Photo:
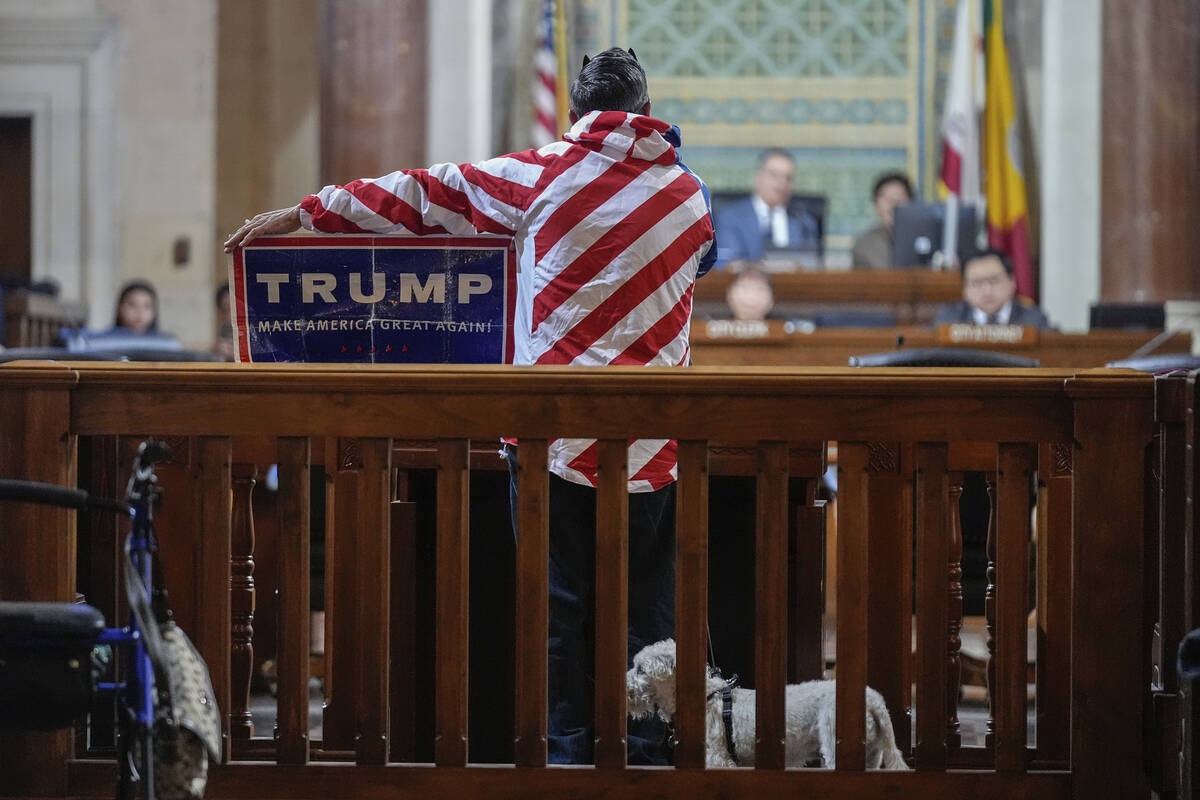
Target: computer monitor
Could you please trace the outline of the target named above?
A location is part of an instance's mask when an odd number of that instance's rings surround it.
[[[798,269],[806,271],[821,270],[823,265],[823,257],[822,248],[818,243],[807,247],[789,247],[779,248],[772,246],[766,246],[760,266],[765,272],[786,272]]]
[[[893,225],[893,265],[897,268],[916,268],[930,266],[936,252],[942,251],[946,210],[943,204],[910,203],[895,207]],[[958,263],[963,263],[975,251],[976,215],[974,206],[960,206],[958,212],[957,248]]]
[[[1097,303],[1090,307],[1089,328],[1096,329],[1153,330],[1162,330],[1165,326],[1165,306],[1161,303]]]

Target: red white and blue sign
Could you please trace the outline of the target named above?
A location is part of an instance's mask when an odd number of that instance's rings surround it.
[[[231,291],[236,360],[242,362],[427,363],[512,363],[516,258],[508,237],[328,235],[318,236],[261,237],[233,253]]]

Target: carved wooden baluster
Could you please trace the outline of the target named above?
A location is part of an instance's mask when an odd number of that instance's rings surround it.
[[[912,649],[912,460],[911,449],[903,456],[904,445],[894,442],[868,442],[868,478],[870,485],[868,497],[869,574],[867,664],[868,685],[882,694],[891,713],[897,741],[907,744],[911,738],[910,718],[912,673],[911,658],[905,657]]]
[[[254,529],[251,497],[256,481],[256,467],[252,464],[233,464],[232,471],[233,505],[232,516],[231,591],[231,734],[234,739],[249,739],[253,734],[249,700],[253,663],[253,625],[255,606],[254,559]]]
[[[1071,580],[1071,552],[1073,451],[1069,443],[1056,442],[1043,446],[1045,463],[1039,466],[1039,475],[1045,476],[1045,491],[1039,492],[1037,533],[1037,607],[1038,611],[1036,668],[1036,742],[1039,760],[1066,768],[1070,750],[1070,724]]]
[[[948,751],[952,753],[962,745],[958,715],[958,705],[961,677],[960,655],[963,608],[962,566],[963,546],[960,507],[960,502],[963,489],[963,472],[951,472],[949,476],[949,553],[948,567],[947,684],[946,688],[947,740]]]
[[[988,691],[988,715],[986,726],[985,746],[993,746],[996,675],[995,641],[996,619],[996,560],[997,554],[996,527],[996,474],[989,472],[985,478],[989,508],[985,549],[987,561],[986,575],[985,608],[988,660],[986,675]]]

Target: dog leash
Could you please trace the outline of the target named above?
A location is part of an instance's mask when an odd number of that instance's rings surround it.
[[[737,685],[739,679],[737,674],[735,674],[726,680],[719,691],[722,699],[722,716],[726,748],[731,761],[737,766],[738,761],[734,744],[732,720],[732,709],[733,705],[732,688]],[[716,691],[708,697],[715,697]]]

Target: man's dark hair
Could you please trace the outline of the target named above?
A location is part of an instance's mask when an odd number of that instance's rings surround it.
[[[962,272],[965,278],[966,269],[969,264],[977,260],[990,257],[994,257],[999,260],[1008,276],[1012,277],[1014,274],[1014,265],[1008,255],[999,250],[992,248],[988,248],[982,250],[976,251],[964,260],[962,266]]]
[[[582,68],[570,88],[570,108],[575,115],[582,116],[593,111],[619,111],[640,114],[649,100],[645,73],[633,52],[613,47],[589,59],[585,56]]]
[[[759,154],[757,161],[757,168],[761,170],[767,161],[773,157],[782,157],[794,164],[795,159],[791,152],[786,149],[779,147],[772,147],[764,150]]]
[[[897,183],[903,186],[910,201],[914,198],[913,188],[910,180],[904,173],[896,171],[882,174],[876,180],[873,187],[872,198],[873,200],[877,199],[884,186],[890,183]]]

